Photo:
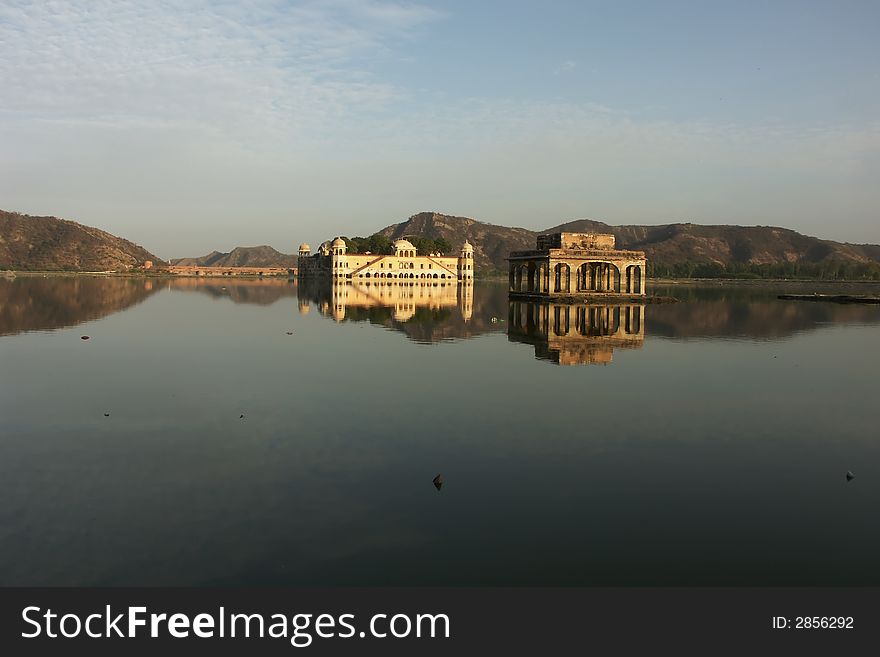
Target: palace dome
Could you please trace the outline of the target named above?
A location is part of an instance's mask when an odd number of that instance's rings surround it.
[[[462,251],[468,251],[472,252],[474,249],[472,245],[466,240],[463,245],[462,247]]]
[[[393,242],[393,246],[395,250],[408,249],[415,249],[414,245],[406,239],[399,239]]]
[[[299,251],[310,251],[310,246],[306,243],[304,243],[299,246]]]
[[[339,237],[338,237],[333,240],[333,241],[331,245],[333,247],[346,247],[346,244],[344,240]]]

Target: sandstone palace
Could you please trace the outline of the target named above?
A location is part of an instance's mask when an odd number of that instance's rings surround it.
[[[538,236],[536,250],[522,251],[513,251],[508,255],[510,295],[546,296],[599,295],[627,294],[645,296],[645,252],[639,251],[619,250],[615,248],[615,236],[610,234],[576,233],[563,232]]]
[[[466,240],[458,256],[447,256],[437,253],[418,255],[416,247],[405,239],[398,239],[393,244],[393,254],[348,254],[346,242],[338,237],[331,242],[323,242],[313,255],[308,244],[303,244],[299,247],[298,260],[298,276],[306,278],[328,278],[335,282],[399,279],[410,279],[422,281],[445,281],[472,282],[474,273],[474,248]]]

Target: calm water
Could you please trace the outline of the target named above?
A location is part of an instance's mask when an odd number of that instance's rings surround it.
[[[685,300],[673,305],[562,308],[508,303],[505,286],[478,284],[470,296],[451,288],[324,288],[277,281],[260,282],[20,277],[0,284],[0,585],[392,584],[678,584],[880,584],[880,437],[877,422],[879,307],[777,301],[778,289],[747,286],[657,288]],[[446,482],[438,492],[431,481],[439,472]]]

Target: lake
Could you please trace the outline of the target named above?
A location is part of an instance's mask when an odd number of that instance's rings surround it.
[[[267,281],[20,276],[0,281],[0,585],[880,585],[880,434],[877,422],[880,307],[777,300],[778,292],[822,289],[817,285],[653,285],[648,291],[680,298],[674,305],[565,307],[508,301],[506,285],[340,287]]]

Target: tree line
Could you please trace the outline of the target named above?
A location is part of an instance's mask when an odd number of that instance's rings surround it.
[[[394,254],[393,241],[384,235],[376,234],[367,237],[342,237],[346,244],[348,253],[355,254],[362,254],[368,252],[383,255],[390,255]],[[417,236],[404,238],[411,242],[416,249],[418,255],[428,255],[432,253],[448,254],[452,248],[450,243],[445,238],[441,237],[435,239]]]
[[[753,264],[737,262],[726,265],[715,263],[682,262],[667,264],[648,260],[647,275],[653,278],[715,278],[770,279],[784,278],[791,279],[846,280],[880,280],[880,263],[867,263],[832,261],[816,263],[791,262],[768,264]]]

